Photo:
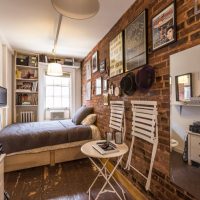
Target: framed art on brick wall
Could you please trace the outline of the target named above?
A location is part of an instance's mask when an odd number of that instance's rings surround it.
[[[91,100],[91,81],[90,81],[86,83],[86,87],[85,100]]]
[[[94,73],[98,71],[98,51],[97,51],[93,54],[92,59],[92,72]]]
[[[167,7],[161,12],[152,19],[152,37],[153,47],[153,51],[163,47],[167,45],[176,41],[176,14],[175,9],[176,11],[175,5],[175,1]]]
[[[147,64],[147,10],[144,10],[133,22],[129,24],[125,30],[125,70],[126,72],[136,68],[144,65]]]
[[[96,79],[96,89],[95,92],[96,90],[96,95],[101,95],[102,93],[102,78],[100,77]]]
[[[100,73],[102,73],[106,71],[106,60],[103,60],[100,64]]]
[[[111,41],[109,45],[110,55],[110,78],[120,74],[123,73],[123,33],[121,32]]]
[[[108,91],[108,86],[107,81],[108,83],[107,79],[103,79],[103,89],[104,93],[106,91]]]
[[[200,14],[200,0],[194,0],[195,2],[194,11],[195,15]]]
[[[86,64],[86,81],[90,80],[91,78],[91,61],[89,60]]]

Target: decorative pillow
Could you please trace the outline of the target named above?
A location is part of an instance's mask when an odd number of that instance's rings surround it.
[[[92,125],[96,122],[97,116],[96,114],[91,114],[89,115],[85,118],[84,119],[81,123],[83,125],[87,126]]]
[[[80,124],[83,120],[83,119],[89,115],[89,114],[93,113],[93,109],[94,108],[90,107],[83,106],[77,110],[72,119],[72,122],[77,125],[81,125]]]

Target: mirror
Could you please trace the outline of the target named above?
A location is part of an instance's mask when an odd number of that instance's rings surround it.
[[[200,199],[200,121],[200,53],[200,45],[194,47],[175,54],[170,56],[170,102],[170,133],[171,137],[170,144],[170,149],[171,153],[170,160],[170,171],[171,179],[174,183],[188,192],[198,199]]]
[[[190,73],[188,74],[180,75],[175,77],[176,85],[176,101],[181,101],[185,102],[186,101],[190,101],[192,96],[192,74]]]

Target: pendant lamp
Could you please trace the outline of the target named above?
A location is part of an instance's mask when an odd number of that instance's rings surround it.
[[[50,63],[48,64],[47,75],[52,76],[62,76],[63,74],[62,68],[61,64],[54,62],[55,63]]]

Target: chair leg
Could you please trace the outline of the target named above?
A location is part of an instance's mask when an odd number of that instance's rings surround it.
[[[130,170],[130,166],[132,158],[133,147],[135,138],[135,136],[132,136],[132,139],[130,148],[128,157],[127,162],[125,168],[125,169]]]
[[[158,140],[155,140],[154,145],[153,143],[153,148],[151,158],[150,168],[149,171],[146,184],[145,189],[148,190],[149,190],[150,186],[151,179],[153,166],[156,154],[158,144]]]

